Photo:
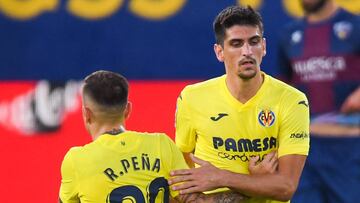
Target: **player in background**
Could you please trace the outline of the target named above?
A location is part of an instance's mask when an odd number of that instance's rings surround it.
[[[176,126],[176,143],[190,164],[192,160],[199,166],[191,169],[173,171],[169,182],[174,190],[179,190],[181,194],[218,189],[217,191],[232,189],[250,197],[246,202],[273,203],[281,201],[288,202],[296,190],[309,149],[309,108],[306,96],[294,88],[268,75],[260,70],[261,62],[266,53],[266,44],[261,16],[250,7],[231,6],[221,11],[215,19],[214,26],[216,41],[214,48],[217,59],[225,65],[225,75],[203,82],[185,87],[177,101]],[[272,174],[251,174],[250,164],[253,157],[264,163],[266,155],[275,150],[277,151],[278,161],[278,168]],[[196,158],[190,157],[190,153],[195,153]],[[172,185],[183,181],[186,183],[176,185]]]
[[[360,136],[360,36],[360,17],[350,13],[339,7],[334,0],[301,0],[302,6],[305,12],[305,17],[290,24],[281,32],[278,59],[279,77],[307,94],[311,108],[311,123],[310,130],[312,134],[323,136]]]
[[[310,131],[313,141],[311,156],[305,167],[298,191],[294,197],[294,203],[310,202],[315,203],[350,203],[359,201],[359,194],[360,182],[356,181],[360,175],[360,159],[359,145],[360,141],[360,17],[350,13],[339,7],[334,0],[300,0],[306,17],[292,22],[281,31],[279,52],[278,59],[281,78],[303,91],[307,94],[311,108],[311,118]],[[359,1],[352,2],[359,5]]]
[[[188,168],[182,154],[170,138],[164,134],[158,133],[143,133],[125,130],[124,123],[129,116],[131,109],[131,104],[128,100],[128,82],[122,75],[107,71],[96,71],[85,78],[83,89],[82,106],[84,125],[94,141],[82,147],[74,147],[69,150],[64,158],[61,169],[62,178],[60,190],[59,201],[64,203],[87,202],[101,202],[114,203],[126,201],[141,203],[146,202],[169,202],[170,195],[180,202],[242,202],[245,198],[244,196],[233,192],[210,195],[199,193],[187,195],[181,195],[176,191],[170,190],[167,181],[170,170]]]

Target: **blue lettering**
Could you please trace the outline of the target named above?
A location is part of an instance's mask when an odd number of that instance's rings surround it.
[[[270,150],[272,148],[276,148],[276,142],[277,142],[276,138],[272,137],[270,139]]]
[[[261,150],[261,146],[260,142],[261,144],[261,139],[256,139],[252,141],[253,150],[256,152],[260,152]]]
[[[269,142],[268,144],[269,140],[269,139],[267,136],[263,141],[263,146],[262,150],[264,151],[268,150],[269,146]]]
[[[226,151],[230,151],[230,149],[233,151],[237,151],[236,141],[234,139],[230,138],[226,139],[225,143],[225,147]]]
[[[140,170],[140,167],[139,169],[138,164],[137,157],[131,157],[132,163],[135,171]]]
[[[239,152],[244,152],[242,151],[248,152],[250,151],[251,152],[253,151],[252,146],[251,140],[247,139],[239,139],[238,142],[238,148]]]
[[[217,137],[213,137],[213,145],[215,149],[218,149],[218,147],[223,145],[224,143],[222,139],[223,138]]]
[[[276,148],[277,144],[277,139],[274,137],[266,137],[263,139],[259,139],[261,138],[250,140],[252,139],[245,139],[243,138],[236,141],[236,140],[232,138],[228,138],[224,141],[222,138],[218,137],[213,137],[213,143],[214,149],[218,149],[221,148],[226,151],[241,152],[257,152],[266,151],[273,148]]]
[[[125,172],[127,173],[130,166],[130,164],[128,160],[124,159],[123,160],[122,158],[121,163]]]

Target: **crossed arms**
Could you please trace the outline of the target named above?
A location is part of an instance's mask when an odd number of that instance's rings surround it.
[[[177,170],[171,172],[171,176],[174,176],[168,181],[173,190],[179,190],[181,194],[185,194],[197,192],[207,191],[222,187],[227,187],[234,191],[235,191],[250,197],[263,197],[281,201],[287,201],[291,199],[297,188],[301,173],[305,163],[306,157],[305,155],[286,155],[279,158],[277,170],[270,173],[251,173],[251,167],[256,167],[250,161],[249,165],[250,175],[235,173],[217,168],[208,162],[194,157],[190,157],[194,162],[200,165],[200,167],[196,168]],[[273,159],[265,160],[263,161],[273,161]]]
[[[196,163],[201,165],[201,168],[191,169],[186,169],[174,171],[170,174],[177,177],[170,179],[169,183],[174,184],[192,179],[191,181],[185,182],[183,185],[171,186],[175,189],[180,190],[180,194],[174,198],[176,201],[185,203],[190,202],[205,203],[229,203],[236,202],[240,203],[247,199],[247,196],[259,196],[259,192],[252,193],[250,188],[246,190],[241,189],[249,182],[254,181],[250,177],[258,178],[260,180],[255,180],[255,185],[251,185],[254,191],[258,191],[260,187],[264,187],[263,177],[270,176],[277,173],[278,161],[277,156],[275,152],[272,152],[266,156],[262,162],[257,163],[259,157],[255,157],[250,160],[249,165],[250,176],[246,175],[238,174],[223,170],[218,169],[208,162],[200,160],[195,157],[191,156],[191,159]],[[228,187],[234,190],[225,192],[209,194],[204,194],[200,192],[203,191],[210,190],[219,187]],[[236,181],[228,181],[232,179]],[[244,180],[244,184],[240,183]],[[264,192],[264,196],[266,196],[266,192]]]
[[[174,198],[179,202],[184,203],[232,203],[237,202],[235,203],[240,203],[249,198],[243,195],[236,192],[231,191],[227,191],[227,192],[216,193],[212,194],[204,194],[199,192],[197,193],[181,194]]]

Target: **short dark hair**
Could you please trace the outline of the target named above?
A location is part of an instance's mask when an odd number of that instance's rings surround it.
[[[235,6],[231,6],[222,10],[216,17],[213,23],[213,28],[215,35],[217,45],[218,44],[219,44],[223,45],[225,34],[226,29],[227,29],[235,25],[244,25],[257,26],[262,34],[262,36],[264,31],[263,26],[262,18],[260,14],[252,9],[250,6],[246,7]]]
[[[111,72],[112,71],[99,70],[87,76],[84,81],[83,93],[90,97],[92,101],[93,101],[98,105],[107,108],[111,108],[122,109],[126,106],[128,99],[128,83],[125,77],[117,73]]]

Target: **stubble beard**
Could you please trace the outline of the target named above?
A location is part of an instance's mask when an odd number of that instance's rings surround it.
[[[248,74],[244,73],[238,73],[238,77],[241,79],[246,81],[251,79],[255,77],[257,73],[257,70],[253,70],[252,73]]]

